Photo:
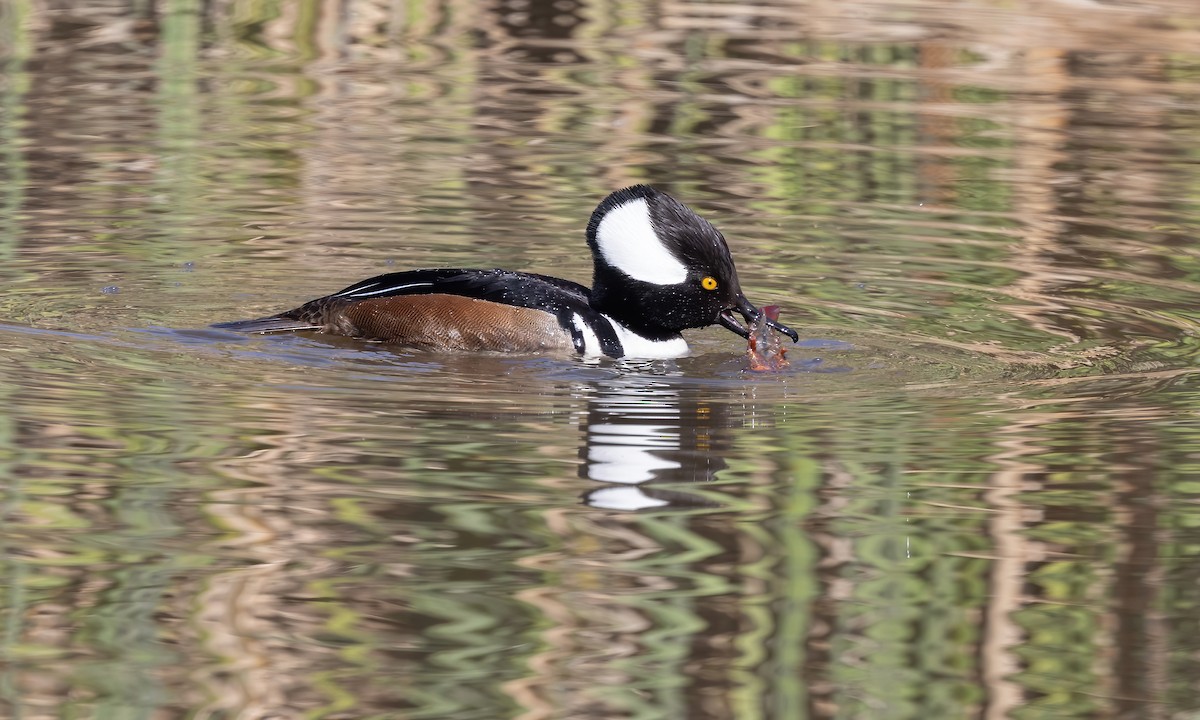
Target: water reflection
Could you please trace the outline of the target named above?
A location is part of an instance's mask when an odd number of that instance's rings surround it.
[[[528,359],[407,355],[293,338],[226,343],[187,337],[195,351],[225,358],[182,366],[146,362],[148,342],[120,347],[105,339],[5,332],[6,347],[53,346],[61,362],[52,367],[26,351],[0,371],[11,426],[6,500],[7,656],[19,659],[6,676],[10,703],[29,706],[73,693],[72,709],[164,707],[194,692],[190,706],[204,712],[379,712],[398,707],[445,716],[483,717],[513,707],[561,717],[612,716],[642,702],[687,718],[731,717],[748,701],[770,716],[830,706],[860,717],[892,706],[890,717],[1006,713],[1020,707],[1095,711],[1095,689],[1121,683],[1120,703],[1139,713],[1161,691],[1191,702],[1184,670],[1196,643],[1187,631],[1193,512],[1185,459],[1196,443],[1169,440],[1197,394],[1191,373],[989,385],[885,386],[887,393],[858,394],[843,374],[718,380],[727,355],[691,357],[674,366],[599,366]],[[105,393],[100,405],[74,379],[83,361]],[[1113,663],[1095,665],[1103,626],[1115,628]],[[928,688],[907,707],[893,704],[914,687]],[[157,667],[158,684],[127,680]],[[172,333],[162,334],[162,352],[179,353]],[[602,508],[579,506],[579,493]]]
[[[730,444],[732,429],[725,403],[709,403],[694,397],[684,401],[679,390],[652,378],[632,376],[599,383],[588,399],[588,408],[583,427],[585,443],[580,456],[586,461],[580,468],[581,476],[611,486],[589,491],[584,500],[592,507],[627,510],[667,507],[700,507],[711,504],[700,496],[647,486],[653,480],[656,484],[705,483],[726,466],[722,456]]]

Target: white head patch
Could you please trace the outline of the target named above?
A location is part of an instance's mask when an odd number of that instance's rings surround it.
[[[646,198],[636,198],[611,210],[603,217],[596,231],[597,246],[604,260],[633,279],[657,285],[670,285],[682,283],[687,279],[688,272],[686,266],[667,250],[655,232],[650,220]]]

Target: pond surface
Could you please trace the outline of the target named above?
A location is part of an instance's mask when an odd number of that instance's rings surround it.
[[[0,712],[11,718],[737,718],[1164,718],[1200,718],[1200,13],[1193,0],[1078,3],[935,2],[649,3],[584,0],[265,2],[7,0],[0,10]],[[590,280],[583,228],[594,205],[614,188],[651,182],[696,208],[728,236],[749,297],[777,305],[803,338],[788,373],[748,374],[741,340],[719,328],[688,333],[693,354],[677,361],[633,362],[434,354],[310,334],[245,338],[207,329],[209,323],[277,312],[377,273],[412,267],[504,267]]]

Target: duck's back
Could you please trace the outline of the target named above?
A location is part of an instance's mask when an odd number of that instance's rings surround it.
[[[271,317],[220,324],[214,327],[242,332],[267,332],[311,330],[439,350],[523,352],[566,351],[588,352],[594,341],[605,351],[618,344],[609,324],[590,306],[588,290],[581,285],[554,277],[500,270],[440,269],[399,272],[373,277],[335,293]]]

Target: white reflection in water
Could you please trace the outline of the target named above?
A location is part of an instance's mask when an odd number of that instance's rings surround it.
[[[627,487],[607,487],[596,490],[588,494],[588,504],[592,507],[603,509],[633,511],[666,506],[671,503],[666,500],[652,497],[636,486]]]
[[[593,481],[624,486],[597,488],[585,494],[584,502],[591,506],[616,510],[636,510],[669,506],[692,507],[708,504],[704,499],[687,493],[653,487],[663,483],[692,483],[709,481],[726,464],[718,451],[724,444],[713,442],[713,433],[729,426],[713,416],[725,417],[726,413],[714,411],[710,404],[694,399],[677,389],[663,386],[659,379],[634,376],[624,376],[599,383],[589,401],[583,423],[582,476]]]
[[[589,438],[592,444],[588,446],[589,477],[600,482],[635,484],[644,482],[654,479],[656,471],[681,467],[681,463],[656,457],[652,450],[645,446],[663,447],[658,437],[633,437],[634,443],[623,443],[631,438],[627,435],[614,436],[594,435]],[[651,426],[638,426],[646,429]]]

